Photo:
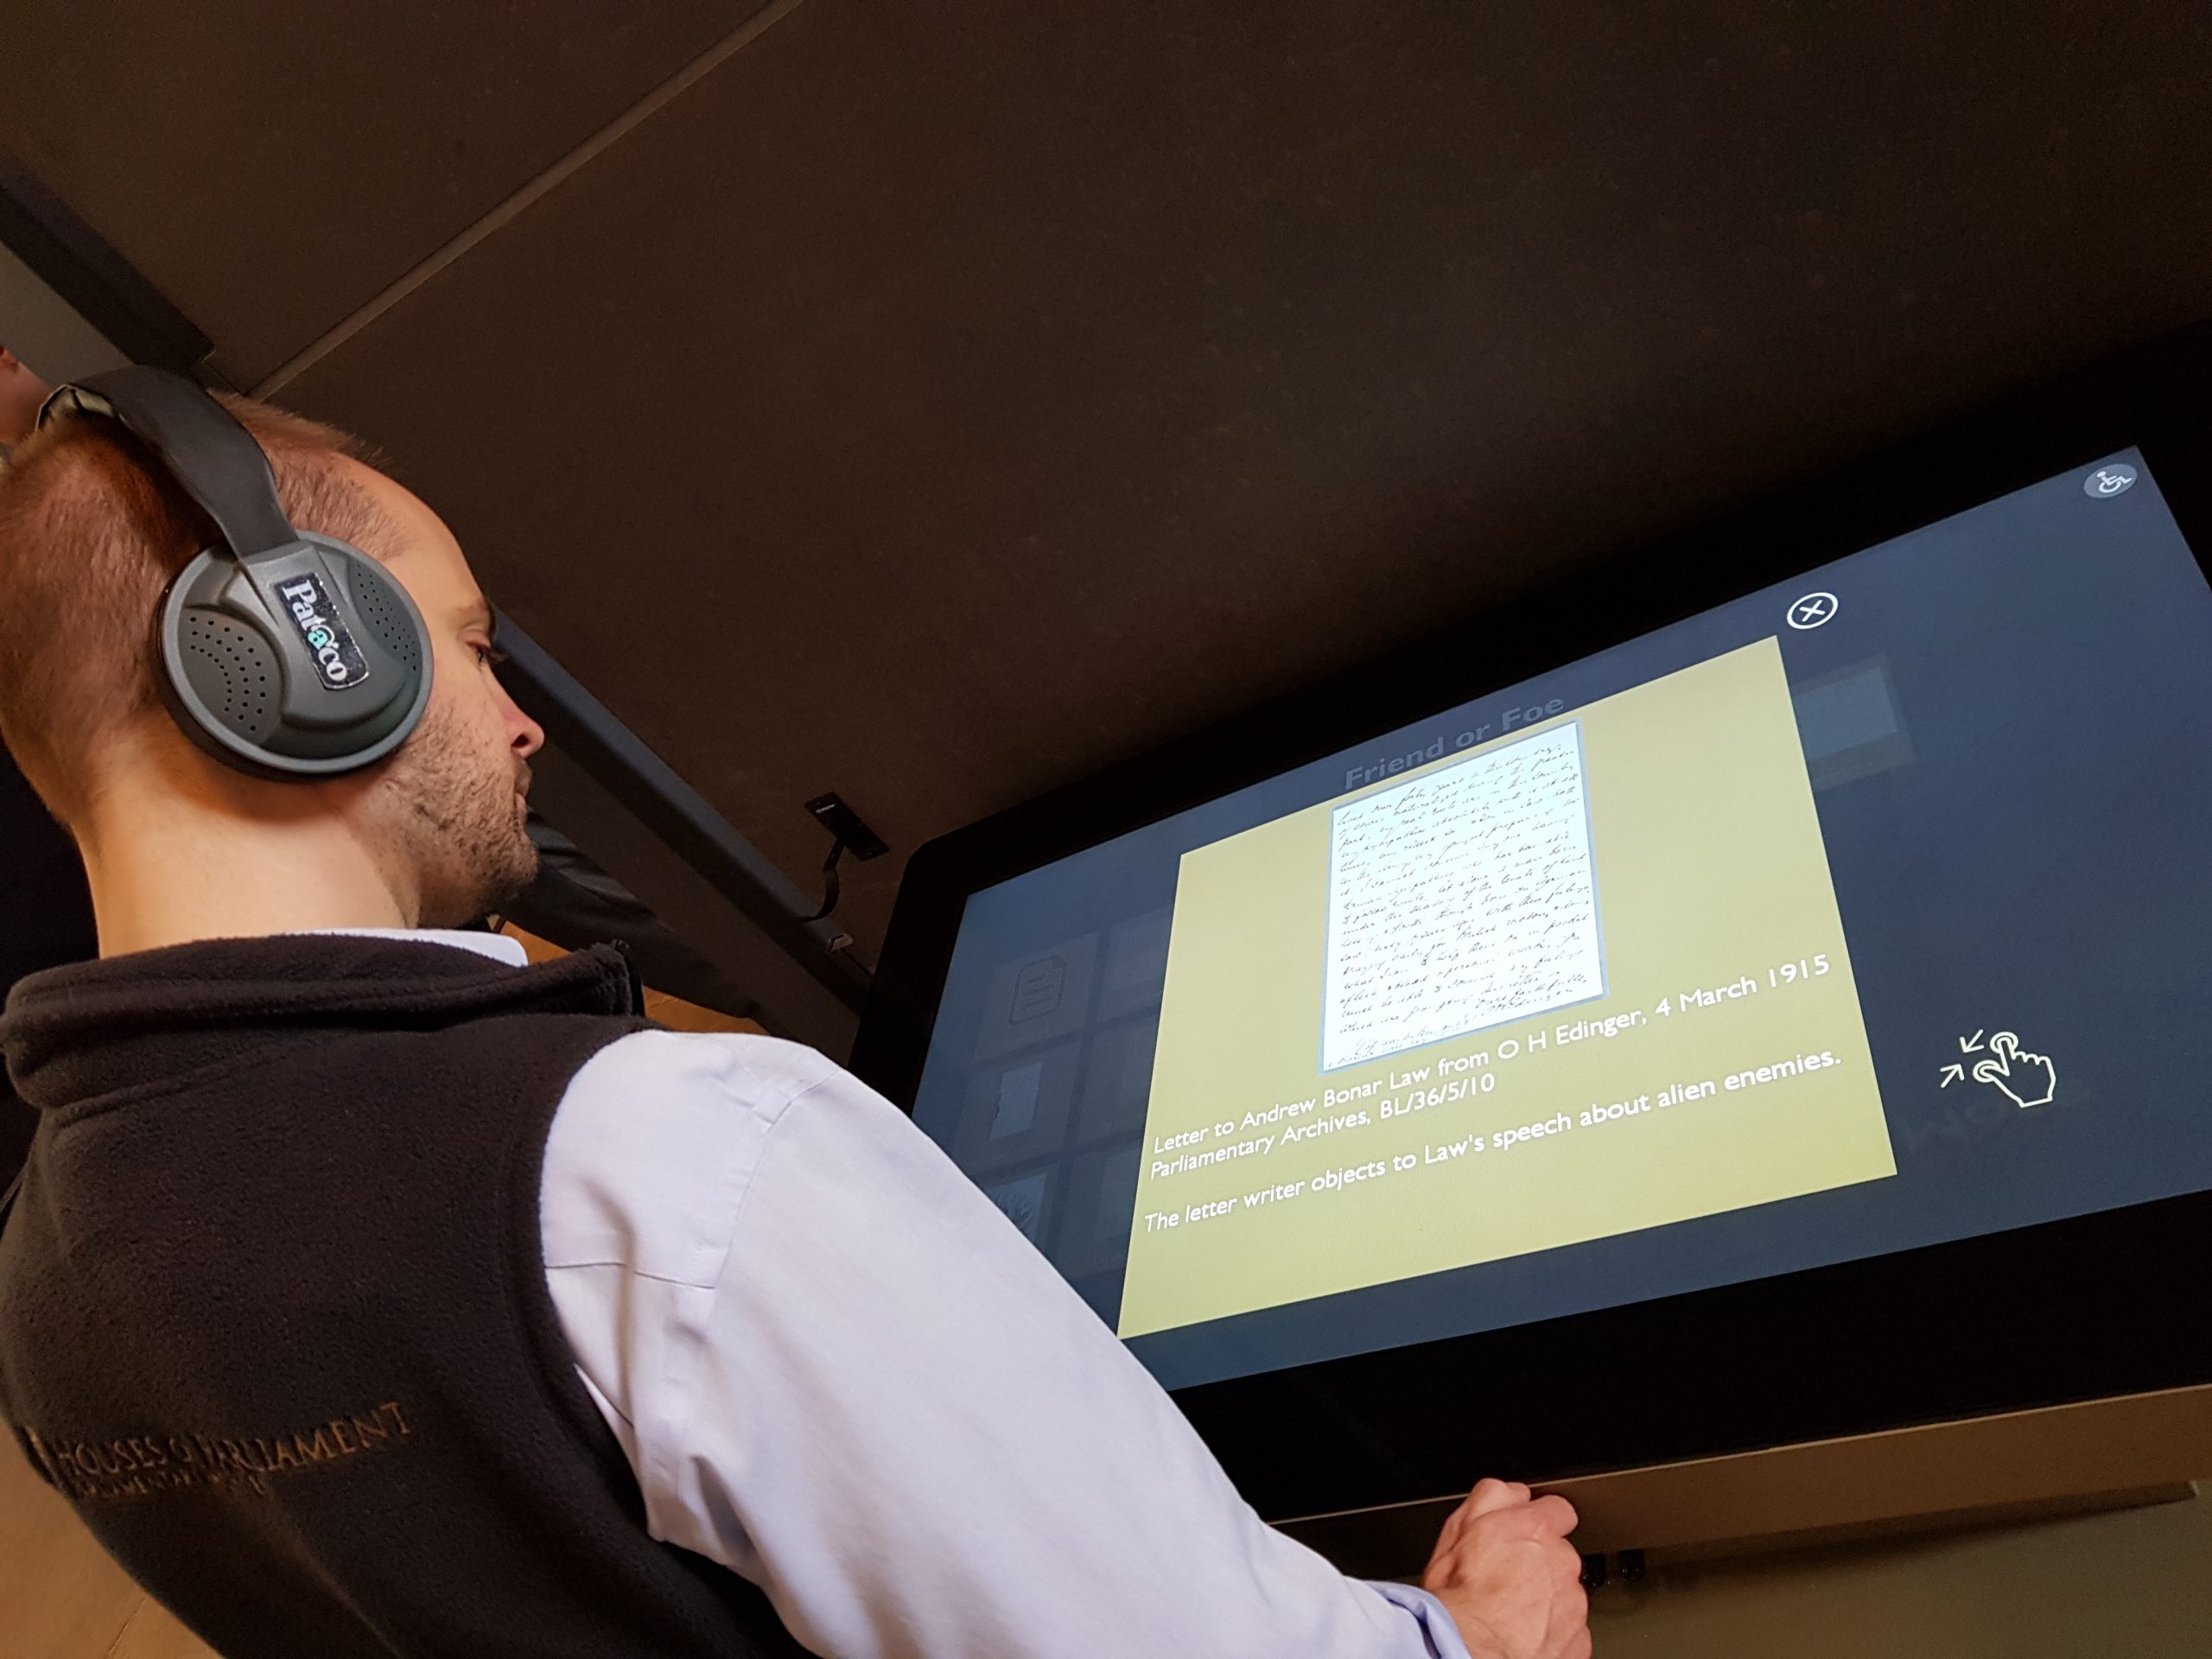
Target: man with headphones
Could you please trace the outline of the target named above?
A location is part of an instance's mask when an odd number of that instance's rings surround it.
[[[0,1023],[10,1075],[41,1116],[22,1188],[0,1236],[0,1409],[26,1455],[132,1574],[227,1656],[728,1655],[1100,1659],[1584,1656],[1590,1650],[1566,1503],[1485,1480],[1447,1524],[1421,1587],[1354,1582],[1256,1520],[1160,1389],[1013,1228],[899,1112],[817,1054],[772,1039],[674,1034],[641,1020],[627,962],[606,946],[532,967],[508,939],[461,929],[530,879],[526,764],[543,735],[497,684],[492,616],[446,526],[330,429],[139,368],[61,388],[0,477],[0,734],[85,857],[102,957],[25,979]]]

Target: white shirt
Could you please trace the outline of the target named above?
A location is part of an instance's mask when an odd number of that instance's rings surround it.
[[[817,1052],[773,1038],[655,1032],[625,1036],[599,1052],[574,1077],[551,1123],[542,1182],[542,1226],[548,1282],[582,1378],[635,1469],[652,1536],[710,1558],[761,1586],[800,1643],[835,1659],[1464,1659],[1466,1651],[1442,1605],[1417,1588],[1355,1581],[1256,1517],[1166,1394],[1033,1247],[903,1113]],[[520,944],[499,935],[423,931],[385,935],[449,944],[521,966]]]

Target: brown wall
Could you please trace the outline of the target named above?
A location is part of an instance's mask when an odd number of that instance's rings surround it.
[[[10,1438],[0,1435],[0,1650],[13,1659],[206,1659],[210,1651],[137,1588],[102,1553],[60,1498],[36,1479]]]
[[[1592,1598],[1596,1651],[1604,1659],[2199,1659],[2212,1652],[2212,1503],[2201,1497],[2158,1506],[2012,1528],[1655,1572],[1644,1586],[1610,1586]]]

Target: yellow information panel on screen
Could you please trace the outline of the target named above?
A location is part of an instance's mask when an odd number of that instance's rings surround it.
[[[1118,1329],[1125,1338],[1893,1175],[1895,1165],[1780,653],[1770,638],[1185,854],[1180,862],[1141,1177]]]

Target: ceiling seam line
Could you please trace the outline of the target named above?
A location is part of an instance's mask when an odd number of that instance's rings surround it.
[[[383,316],[676,99],[804,3],[804,0],[774,0],[523,185],[257,382],[251,390],[256,397],[270,397]]]

